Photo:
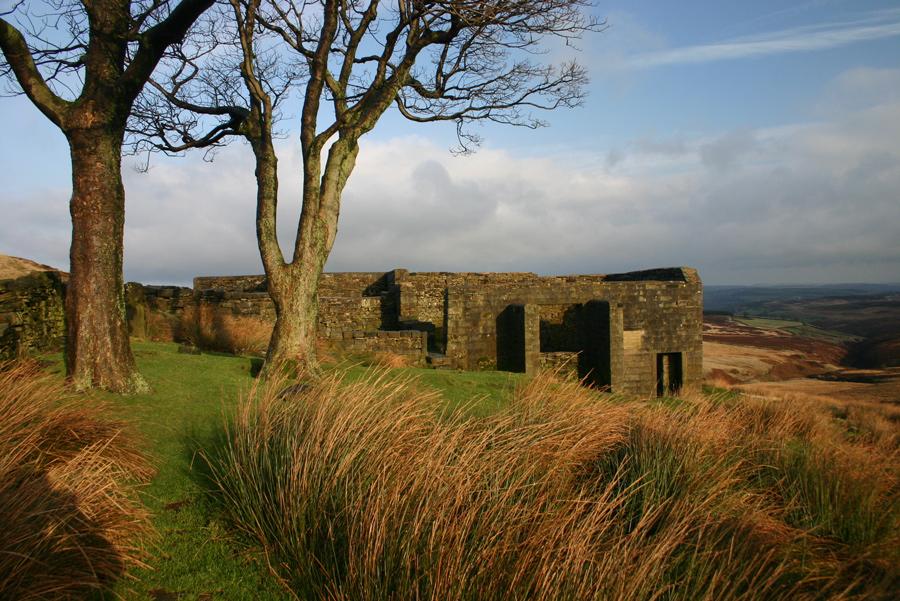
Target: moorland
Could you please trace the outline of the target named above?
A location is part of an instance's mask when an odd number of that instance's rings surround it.
[[[392,367],[384,359],[338,358],[313,385],[253,378],[255,358],[212,353],[184,354],[176,344],[135,341],[136,356],[153,392],[126,397],[97,393],[75,396],[61,386],[61,356],[49,355],[36,367],[15,367],[0,382],[6,412],[49,398],[51,406],[103,406],[90,420],[121,427],[126,459],[138,452],[147,464],[107,459],[118,470],[118,507],[130,507],[118,534],[129,538],[106,547],[123,564],[87,586],[105,586],[111,596],[130,599],[386,598],[499,599],[890,598],[898,581],[897,414],[867,403],[766,399],[715,388],[649,401],[602,393],[546,375],[531,379],[501,372],[464,372]],[[28,465],[52,478],[70,472],[95,449],[85,434],[86,446],[73,456],[51,448]],[[80,575],[73,554],[47,556],[56,573]],[[72,425],[53,418],[77,434],[87,421],[81,413]],[[7,448],[17,440],[15,433],[5,436]],[[13,570],[1,585],[13,586]]]

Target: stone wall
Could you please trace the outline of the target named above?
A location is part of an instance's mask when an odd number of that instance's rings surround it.
[[[446,293],[449,288],[462,286],[479,287],[487,285],[503,285],[524,284],[538,281],[540,277],[533,273],[525,272],[497,273],[450,272],[407,272],[403,270],[394,270],[398,301],[398,318],[401,325],[408,327],[415,327],[429,332],[429,343],[431,350],[444,353],[447,347],[446,316]]]
[[[621,345],[621,356],[611,358],[613,370],[620,373],[620,381],[612,385],[617,391],[649,396],[655,393],[656,371],[656,353],[683,352],[684,382],[691,384],[699,383],[702,375],[702,289],[695,271],[686,268],[674,270],[654,270],[651,276],[671,278],[667,280],[650,279],[649,275],[631,274],[627,276],[547,277],[526,286],[483,284],[477,287],[465,286],[453,287],[447,290],[447,325],[448,339],[447,354],[455,368],[469,369],[497,366],[497,317],[510,305],[528,305],[549,306],[545,313],[550,319],[564,311],[563,306],[605,299],[614,310],[609,310],[613,321],[615,311],[621,310],[622,328],[621,341],[613,340],[611,344]],[[561,351],[570,349],[546,349]]]
[[[534,373],[543,365],[546,369],[575,354],[576,374],[598,386],[608,386],[618,392],[648,396],[655,394],[660,355],[678,353],[664,365],[679,360],[684,384],[698,384],[702,375],[702,286],[695,270],[687,268],[667,268],[625,274],[540,277],[532,273],[467,273],[387,271],[334,273],[322,275],[319,303],[319,336],[352,352],[372,352],[380,350],[424,358],[427,351],[447,355],[439,360],[459,369],[504,369]],[[143,295],[129,295],[145,306],[145,322],[155,313],[177,318],[194,306],[208,312],[274,321],[274,307],[266,292],[263,276],[195,277],[195,290],[166,287],[143,287]]]
[[[27,354],[40,352],[62,346],[65,335],[64,297],[65,275],[55,271],[38,271],[18,278],[0,281],[0,360],[13,359]]]
[[[211,276],[195,277],[193,280],[193,290],[200,292],[206,290],[216,290],[226,292],[266,292],[267,288],[265,275],[245,275],[243,276]]]
[[[380,297],[320,297],[318,322],[319,334],[322,338],[339,340],[352,337],[354,332],[363,331],[374,331],[382,329],[382,305]]]
[[[341,340],[330,341],[333,346],[344,352],[365,354],[390,353],[401,356],[405,359],[408,366],[425,367],[427,348],[427,333],[423,331],[407,330],[405,331],[360,331],[354,332],[348,337]]]
[[[275,307],[268,293],[264,291],[260,292],[246,292],[211,290],[194,291],[195,303],[201,307],[208,307],[230,315],[249,317],[257,317],[261,319],[275,321]]]
[[[143,285],[131,282],[125,285],[126,305],[126,315],[130,335],[138,338],[161,341],[171,341],[180,338],[179,330],[185,311],[189,311],[195,304],[194,291],[190,288],[174,286],[161,286]]]
[[[394,281],[394,271],[388,272],[335,272],[322,274],[319,285],[319,297],[354,296],[379,297],[383,293],[387,292]]]
[[[319,291],[322,296],[378,296],[381,292],[386,291],[393,282],[393,271],[389,272],[340,272],[324,273],[320,280]],[[267,292],[266,276],[262,275],[243,275],[241,276],[209,276],[195,277],[193,281],[193,288],[198,291],[211,290],[226,292]]]

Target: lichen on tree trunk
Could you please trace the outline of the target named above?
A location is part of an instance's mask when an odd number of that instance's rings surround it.
[[[284,281],[283,285],[270,286],[270,294],[274,302],[276,313],[276,323],[271,337],[263,372],[264,377],[270,375],[277,371],[283,371],[304,377],[315,377],[320,370],[316,353],[316,346],[318,306],[317,292],[320,270],[313,269],[289,278],[288,282],[276,276],[275,281]]]
[[[72,221],[72,241],[70,251],[70,276],[66,296],[67,337],[66,360],[68,378],[78,390],[97,387],[121,393],[135,393],[149,388],[137,371],[129,343],[126,320],[123,276],[124,192],[121,176],[121,146],[124,132],[107,127],[94,129],[78,129],[67,132],[72,162],[73,188],[70,206]]]
[[[257,195],[257,238],[267,277],[269,293],[276,307],[276,321],[262,374],[266,376],[285,369],[305,377],[315,377],[319,370],[316,349],[318,317],[318,284],[336,236],[341,194],[354,165],[358,150],[356,137],[339,139],[329,150],[324,172],[316,155],[305,156],[302,208],[292,261],[286,262],[277,241],[276,222],[278,187],[277,160],[268,130],[255,140],[253,146],[256,157]]]
[[[121,178],[121,152],[127,122],[134,103],[170,45],[181,42],[201,14],[213,5],[213,0],[182,0],[178,3],[99,0],[88,2],[49,2],[34,14],[26,2],[16,2],[0,15],[0,50],[5,68],[0,75],[10,74],[32,103],[65,134],[70,146],[74,190],[70,206],[73,228],[70,262],[71,275],[66,298],[67,336],[66,360],[68,376],[77,389],[97,387],[124,393],[143,391],[148,386],[137,373],[126,330],[123,278],[124,189]],[[57,95],[53,82],[70,94]]]

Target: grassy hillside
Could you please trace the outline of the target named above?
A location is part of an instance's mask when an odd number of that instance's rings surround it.
[[[749,326],[780,329],[796,335],[845,345],[849,351],[846,363],[858,368],[879,368],[900,365],[900,285],[832,285],[828,286],[706,286],[704,293],[704,307],[708,314],[738,314]]]
[[[283,583],[305,598],[407,598],[413,592],[465,590],[470,598],[508,598],[509,590],[525,597],[639,598],[654,591],[674,600],[699,593],[735,599],[752,589],[761,598],[814,597],[843,587],[857,595],[876,597],[897,583],[897,426],[875,412],[761,404],[732,396],[643,403],[542,380],[521,389],[524,379],[514,374],[398,369],[375,381],[359,366],[288,403],[272,388],[252,392],[251,359],[228,356],[179,354],[174,344],[135,343],[137,361],[154,391],[137,397],[105,397],[114,414],[138,428],[156,475],[141,492],[158,535],[145,542],[145,566],[117,584],[115,593],[127,599],[292,599]],[[278,453],[321,435],[345,451],[328,455],[320,445],[290,459]],[[296,480],[296,474],[323,474],[344,464],[344,452],[360,453],[336,481]],[[285,428],[260,430],[260,393]],[[280,494],[273,497],[265,491],[296,491],[292,485],[317,494]],[[294,529],[305,520],[323,530]],[[262,466],[278,467],[255,481]],[[677,582],[691,583],[680,594]],[[207,480],[209,466],[218,478]]]
[[[735,321],[753,328],[780,330],[794,335],[838,344],[857,340],[857,337],[840,332],[827,330],[806,324],[800,321],[757,317],[734,317]]]
[[[776,303],[790,301],[808,302],[829,297],[866,300],[866,297],[875,298],[900,293],[900,284],[835,284],[803,286],[776,285],[730,286],[708,285],[704,286],[704,310],[709,311],[722,311],[730,313],[740,313],[764,306],[767,303]]]
[[[247,392],[254,380],[251,375],[252,359],[221,354],[180,354],[176,344],[134,341],[133,345],[140,370],[151,385],[151,393],[126,397],[98,394],[93,395],[107,402],[114,416],[134,424],[143,437],[156,475],[141,492],[159,536],[147,543],[146,568],[134,571],[135,580],[123,580],[115,590],[126,598],[165,598],[166,594],[183,595],[178,599],[193,599],[205,594],[226,599],[270,599],[289,598],[272,578],[263,555],[237,542],[210,505],[197,470],[195,451],[223,426],[226,414],[232,413],[242,392]],[[513,374],[490,372],[461,373],[405,368],[398,373],[418,374],[423,385],[444,390],[449,405],[470,404],[473,398],[472,412],[488,413],[502,405],[516,378]],[[62,376],[61,357],[51,357],[54,372]],[[349,370],[351,379],[366,371],[358,366]]]

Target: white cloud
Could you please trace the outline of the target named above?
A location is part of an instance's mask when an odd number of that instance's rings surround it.
[[[598,147],[593,154],[538,156],[487,148],[470,157],[451,157],[443,146],[416,136],[364,142],[344,197],[337,241],[327,268],[331,270],[386,270],[397,266],[417,270],[526,270],[546,273],[611,272],[666,265],[694,265],[708,282],[900,281],[900,106],[890,89],[861,108],[832,113],[827,120],[767,129],[743,129],[706,137],[640,138],[616,151]],[[254,231],[255,193],[252,158],[247,148],[236,144],[210,165],[195,157],[161,162],[146,176],[127,172],[126,277],[146,282],[188,283],[194,275],[251,273],[261,271]],[[46,202],[15,198],[0,199],[0,250],[64,267],[68,241],[67,190],[48,190],[40,194]],[[295,145],[285,140],[281,149],[282,202],[279,229],[288,255],[298,209],[298,154]]]
[[[840,47],[859,42],[900,36],[900,11],[881,11],[865,19],[839,23],[830,23],[776,31],[754,36],[738,38],[722,42],[653,51],[632,56],[625,64],[632,68],[650,68],[669,65],[700,63],[758,57],[768,55],[821,50]]]
[[[661,156],[655,145],[642,139],[611,163],[599,149],[593,167],[574,167],[564,159],[522,159],[503,151],[486,150],[471,158],[454,159],[424,140],[404,139],[362,149],[359,168],[346,193],[340,233],[329,267],[333,269],[385,269],[395,265],[418,269],[534,270],[546,272],[601,272],[671,264],[695,264],[707,278],[717,282],[774,281],[900,280],[900,153],[893,150],[900,135],[900,103],[855,112],[835,121],[764,130],[727,132],[717,138],[687,140],[674,152]],[[428,183],[421,180],[423,163],[441,177]]]
[[[827,117],[884,104],[900,103],[900,69],[863,67],[858,67],[844,72],[834,79],[825,89],[816,107],[818,114]]]

